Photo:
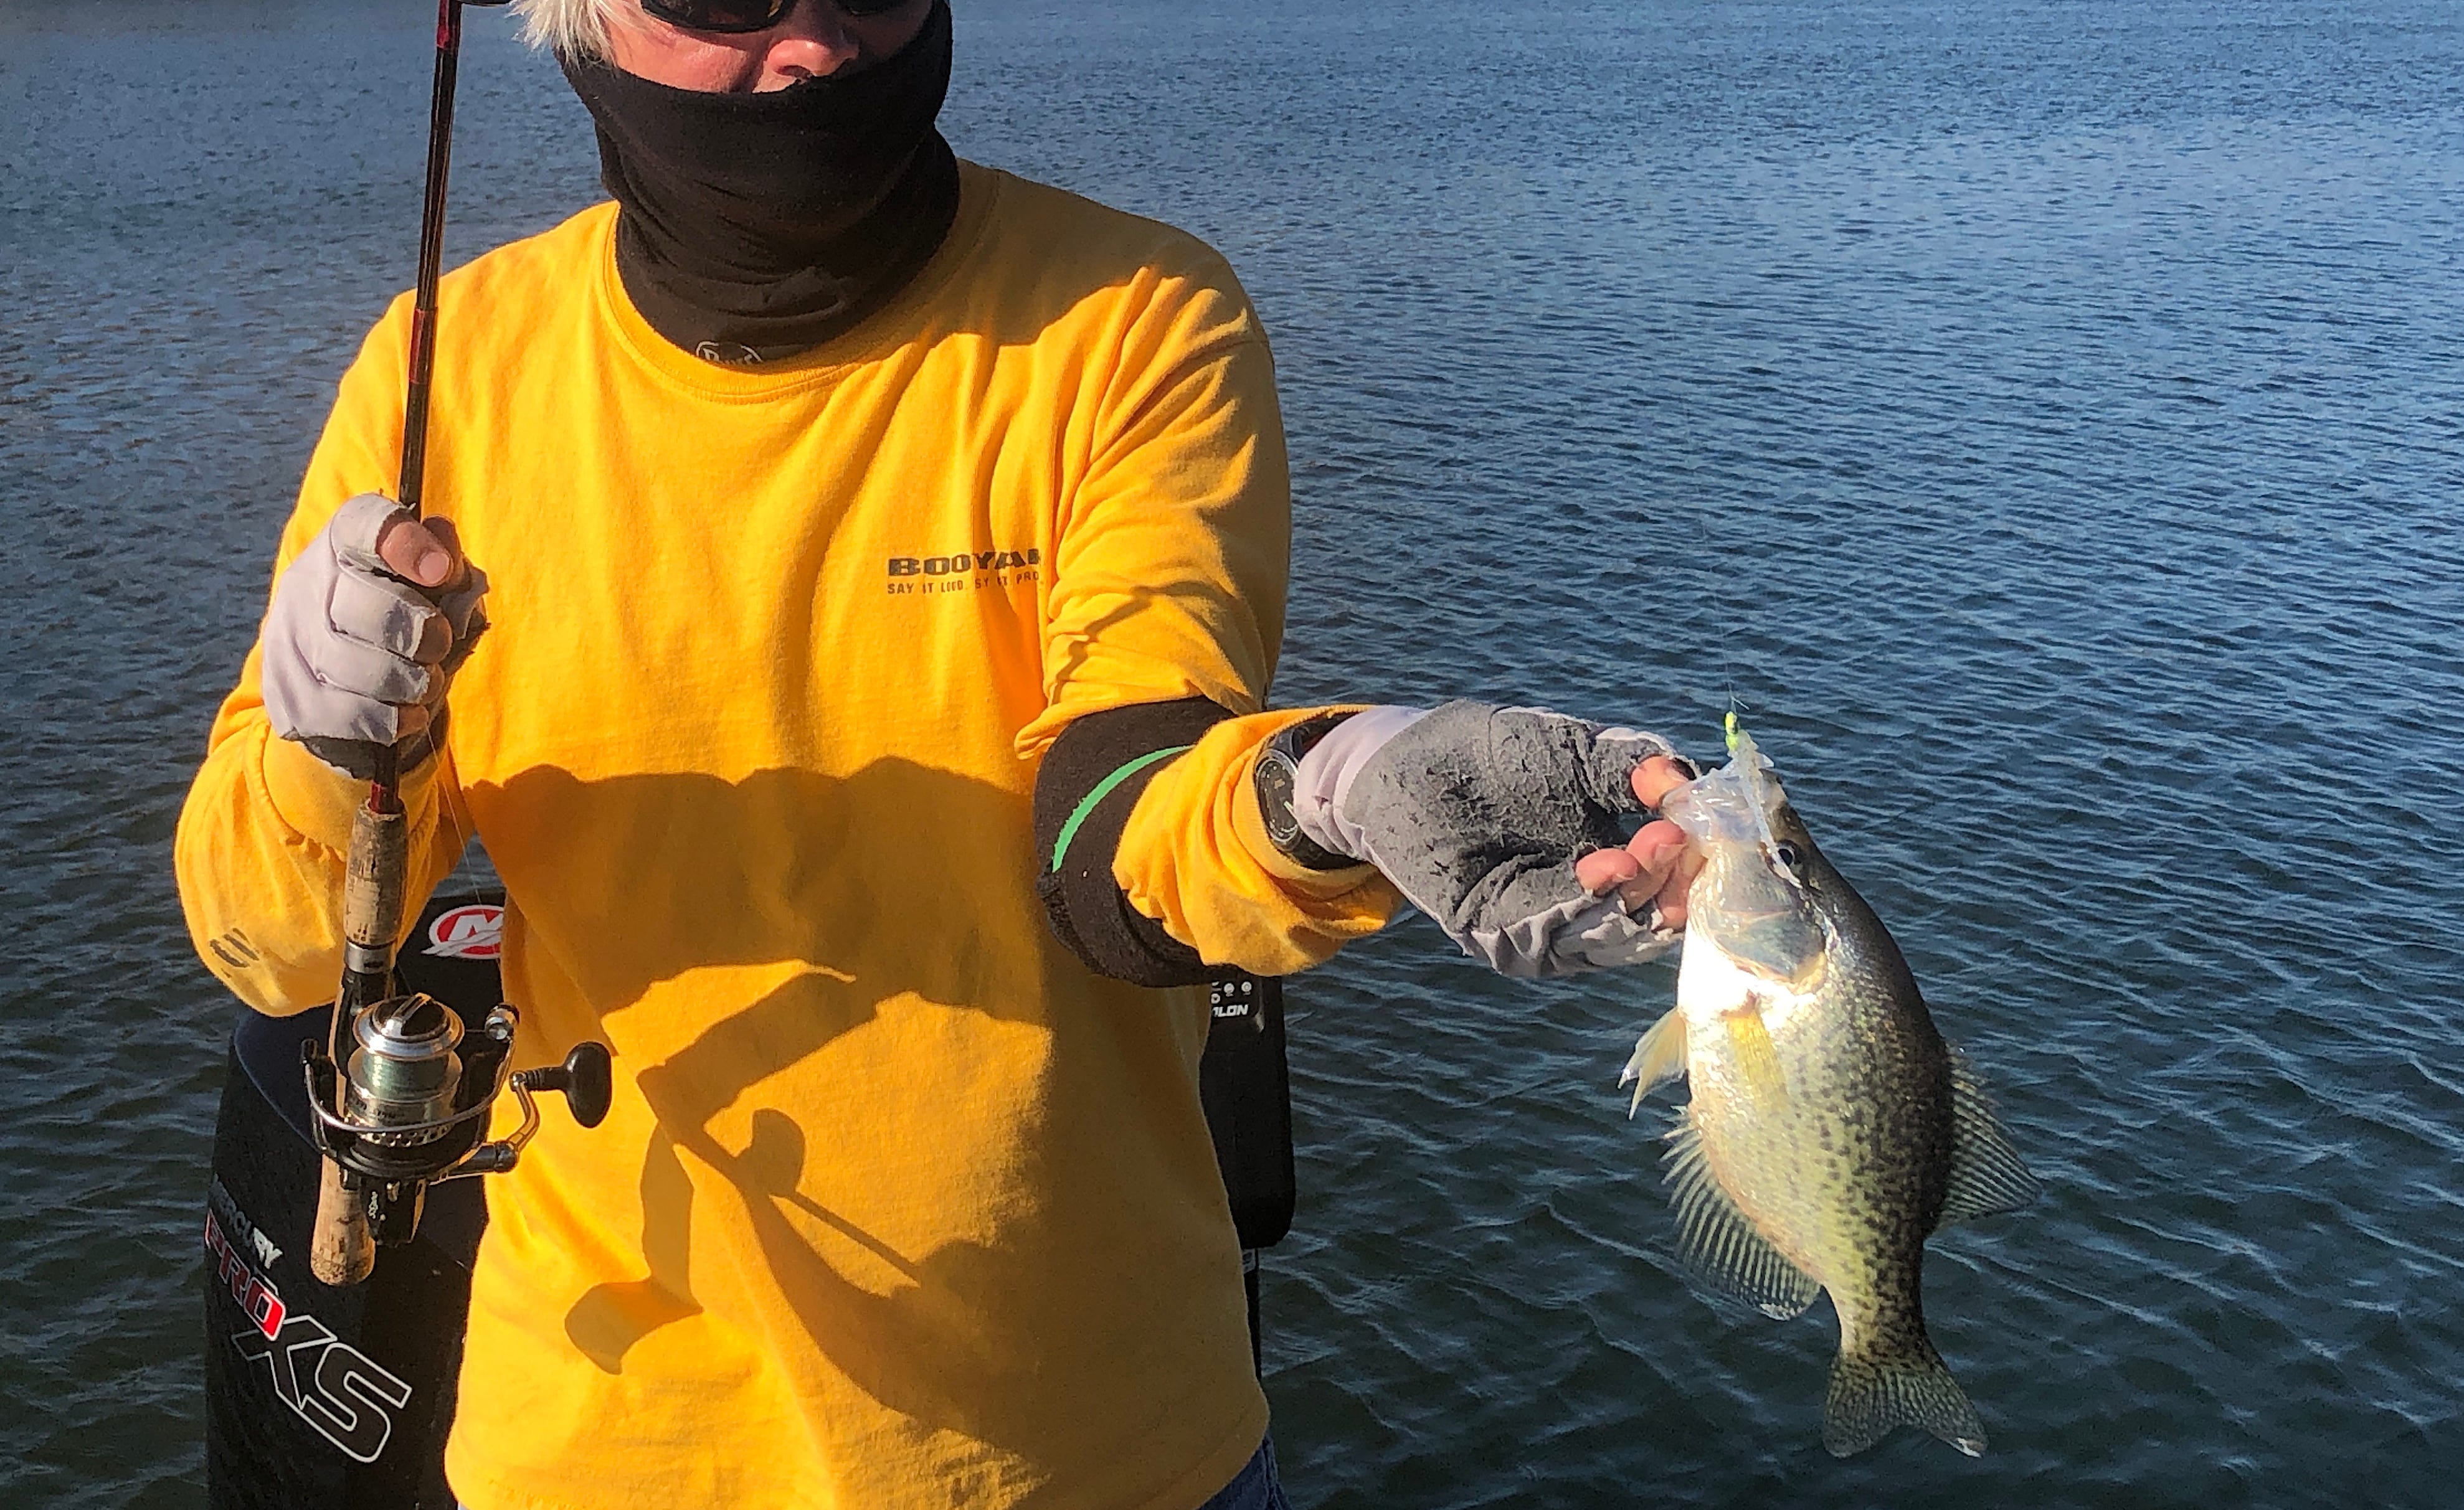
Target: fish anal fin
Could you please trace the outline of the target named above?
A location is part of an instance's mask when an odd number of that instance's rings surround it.
[[[2035,1200],[2041,1186],[2021,1161],[1997,1120],[1979,1075],[1965,1054],[1954,1047],[1949,1050],[1952,1075],[1953,1147],[1947,1196],[1936,1230],[1960,1222],[2018,1210]]]
[[[1820,1286],[1759,1233],[1715,1178],[1689,1108],[1668,1134],[1667,1178],[1678,1221],[1680,1257],[1705,1285],[1747,1302],[1772,1318],[1787,1320],[1803,1313],[1819,1292]]]
[[[1636,1086],[1628,1113],[1631,1118],[1639,1108],[1642,1098],[1658,1085],[1685,1077],[1687,1065],[1685,1027],[1681,1010],[1671,1009],[1642,1035],[1620,1078],[1620,1085],[1631,1083]]]
[[[1974,1407],[1930,1345],[1920,1344],[1922,1351],[1899,1357],[1852,1356],[1844,1351],[1835,1359],[1825,1402],[1823,1434],[1825,1448],[1835,1456],[1846,1457],[1869,1449],[1899,1425],[1921,1427],[1970,1457],[1981,1455],[1987,1446],[1986,1433]]]

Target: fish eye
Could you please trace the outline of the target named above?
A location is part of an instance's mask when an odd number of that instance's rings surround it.
[[[1791,842],[1779,841],[1773,844],[1772,855],[1775,862],[1783,870],[1793,872],[1800,861],[1799,851]]]

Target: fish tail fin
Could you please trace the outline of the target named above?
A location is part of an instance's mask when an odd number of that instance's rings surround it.
[[[1892,1355],[1854,1354],[1844,1350],[1835,1359],[1826,1398],[1823,1433],[1824,1445],[1834,1456],[1847,1457],[1870,1448],[1902,1424],[1921,1427],[1969,1456],[1981,1455],[1986,1446],[1986,1433],[1977,1412],[1930,1344],[1919,1339],[1916,1350]]]

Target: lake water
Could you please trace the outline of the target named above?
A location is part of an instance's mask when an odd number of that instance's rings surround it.
[[[2453,1504],[2464,1467],[2464,1056],[2457,1053],[2464,879],[2448,849],[2463,770],[2464,13],[2447,2],[1566,4],[958,1],[958,72],[945,123],[961,152],[1190,227],[1232,256],[1275,337],[1296,469],[1298,552],[1281,699],[1500,697],[1645,722],[1707,755],[1732,697],[1747,709],[1828,851],[1895,928],[1946,1030],[1984,1066],[2048,1194],[2034,1210],[1944,1236],[1927,1270],[1931,1327],[1994,1435],[1979,1462],[1908,1433],[1844,1464],[1818,1446],[1828,1311],[1780,1324],[1689,1291],[1673,1259],[1651,1117],[1629,1124],[1616,1071],[1673,987],[1661,968],[1535,990],[1485,975],[1415,920],[1292,987],[1303,1200],[1296,1235],[1266,1259],[1267,1382],[1290,1487],[1303,1506]],[[6,624],[0,1173],[0,1496],[14,1507],[192,1504],[201,1479],[197,1216],[231,1004],[188,955],[168,874],[176,805],[259,612],[267,555],[340,370],[412,263],[429,57],[424,4],[131,3],[0,11],[0,614]],[[451,256],[545,227],[598,194],[585,120],[549,66],[473,14]]]

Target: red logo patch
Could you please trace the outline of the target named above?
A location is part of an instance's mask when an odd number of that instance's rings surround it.
[[[503,909],[497,906],[474,904],[450,909],[435,919],[429,929],[429,947],[424,952],[429,955],[450,958],[495,959],[500,954]]]

